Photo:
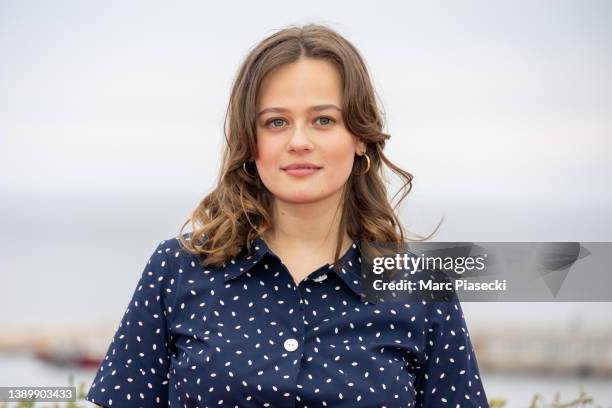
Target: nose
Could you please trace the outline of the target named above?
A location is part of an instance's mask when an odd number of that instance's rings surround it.
[[[293,151],[312,150],[313,146],[312,142],[310,138],[310,129],[304,124],[297,123],[293,128],[290,133],[290,137],[288,143],[288,150]]]

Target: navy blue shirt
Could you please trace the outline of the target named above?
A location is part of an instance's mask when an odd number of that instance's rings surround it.
[[[330,264],[323,265],[296,284],[286,267],[260,237],[254,240],[251,255],[245,250],[222,267],[202,267],[197,256],[184,251],[176,237],[161,242],[150,257],[130,302],[86,397],[88,401],[107,407],[450,407],[488,407],[475,356],[459,302],[455,296],[450,302],[367,302],[362,287],[359,247],[354,243],[340,259],[341,273],[336,273]]]

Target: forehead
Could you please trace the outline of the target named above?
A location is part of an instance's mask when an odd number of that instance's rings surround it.
[[[301,59],[296,62],[282,65],[268,73],[262,82],[258,96],[258,109],[274,106],[284,107],[288,109],[301,108],[305,105],[332,103],[340,104],[342,97],[342,79],[336,67],[330,62],[320,59]]]

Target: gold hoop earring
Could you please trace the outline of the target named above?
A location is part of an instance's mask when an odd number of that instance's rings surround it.
[[[357,173],[353,173],[353,174],[358,176],[366,174],[370,169],[370,166],[371,164],[369,156],[368,157],[367,153],[364,153],[365,159],[366,157],[367,165],[365,171],[364,171]]]
[[[243,170],[248,176],[252,178],[256,178],[256,176],[251,175],[246,169],[246,162],[243,162]]]

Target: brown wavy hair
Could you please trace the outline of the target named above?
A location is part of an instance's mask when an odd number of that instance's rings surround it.
[[[351,43],[329,27],[315,24],[308,24],[303,26],[289,26],[270,35],[251,49],[241,66],[234,80],[224,122],[225,143],[220,176],[214,189],[204,197],[181,228],[178,237],[182,245],[190,252],[201,256],[204,265],[219,266],[238,255],[246,245],[248,252],[252,254],[252,240],[272,228],[272,195],[258,176],[253,161],[257,154],[256,123],[256,102],[261,83],[268,73],[276,67],[305,58],[321,59],[332,63],[341,75],[343,86],[342,110],[343,120],[349,132],[362,140],[366,146],[366,152],[371,160],[371,168],[364,175],[354,175],[365,171],[366,161],[364,157],[354,162],[353,171],[343,188],[341,203],[342,208],[334,260],[334,266],[338,266],[344,231],[356,242],[404,243],[407,235],[394,210],[412,189],[412,174],[396,166],[384,155],[383,150],[390,135],[383,132],[383,117],[377,106],[373,85],[364,61],[357,50]],[[389,201],[382,171],[384,164],[402,180],[402,186],[396,194],[404,192],[393,209]],[[182,235],[186,224],[191,224],[191,236],[187,239]],[[247,170],[253,177],[244,173],[243,163],[247,163]],[[427,238],[417,236],[417,241],[428,239],[438,228]]]

